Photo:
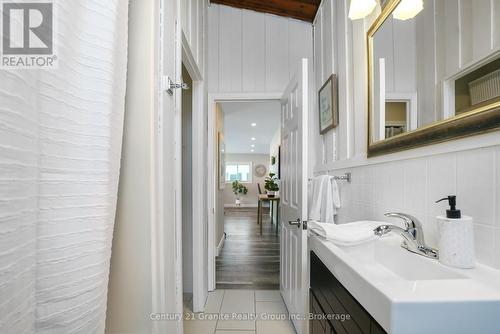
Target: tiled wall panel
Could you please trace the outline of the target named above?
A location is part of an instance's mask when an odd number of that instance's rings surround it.
[[[458,207],[464,215],[472,216],[474,220],[477,258],[479,262],[500,268],[500,146],[471,150],[414,159],[405,160],[335,171],[331,174],[340,175],[345,172],[352,172],[352,184],[340,182],[342,206],[337,217],[339,224],[359,220],[388,220],[383,213],[394,211],[399,211],[413,215],[423,223],[425,236],[430,245],[437,247],[438,239],[436,216],[445,214],[447,203],[433,203],[437,200],[448,195],[456,194]]]

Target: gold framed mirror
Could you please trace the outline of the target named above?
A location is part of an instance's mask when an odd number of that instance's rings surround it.
[[[467,8],[461,8],[462,16],[455,15],[441,0],[387,0],[380,14],[367,32],[368,78],[368,157],[373,157],[493,131],[500,129],[500,45],[493,44],[484,50],[477,51],[478,43],[474,38],[478,32],[473,17],[468,17]],[[457,2],[457,6],[465,6],[467,2]],[[494,40],[486,36],[479,36],[488,40]],[[461,29],[452,30],[459,25]]]

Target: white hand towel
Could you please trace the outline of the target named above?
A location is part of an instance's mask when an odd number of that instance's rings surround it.
[[[342,246],[352,246],[364,243],[379,238],[374,234],[373,230],[382,223],[374,221],[362,221],[338,225],[312,221],[308,223],[308,229],[309,229],[329,241]]]
[[[309,209],[309,220],[314,221],[319,221],[332,224],[334,223],[334,217],[341,205],[340,201],[339,188],[337,183],[332,176],[326,175],[321,175],[313,179],[312,184]]]
[[[327,183],[329,179],[329,175],[324,175],[313,178],[312,183],[311,191],[312,195],[311,194],[311,199],[309,203],[309,220],[321,221],[321,216],[323,196],[323,188]]]

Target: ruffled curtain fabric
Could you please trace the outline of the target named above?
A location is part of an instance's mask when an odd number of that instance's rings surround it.
[[[121,150],[126,82],[128,5],[127,0],[54,0],[55,52],[58,58],[58,67],[54,69],[34,70],[0,70],[0,334],[34,333],[104,333],[111,247],[117,196]]]

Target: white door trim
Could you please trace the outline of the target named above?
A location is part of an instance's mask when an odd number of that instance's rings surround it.
[[[204,151],[206,120],[204,109],[204,82],[202,73],[193,55],[192,51],[184,33],[182,33],[182,60],[185,67],[191,77],[193,87],[191,87],[193,99],[192,104],[192,186],[193,213],[192,211],[193,234],[192,238],[193,242],[193,312],[203,312],[206,300],[208,296],[207,278],[205,274],[206,270],[204,267],[205,257],[205,250],[204,248],[206,236],[205,227],[206,225],[204,185],[205,180]]]
[[[163,6],[158,2],[154,4],[158,14],[154,16],[156,30],[155,33],[155,52],[159,57],[155,57],[154,69],[155,95],[154,93],[155,107],[153,118],[152,116],[154,129],[152,141],[154,145],[151,164],[153,168],[152,176],[149,181],[153,194],[153,199],[150,203],[151,221],[151,276],[152,310],[165,310],[166,302],[166,293],[163,283],[165,279],[163,243],[164,244],[161,222],[163,218],[163,211],[160,204],[163,196],[162,188],[163,180],[161,173],[162,147],[161,116],[161,112],[164,106],[161,89],[161,77],[163,69],[162,62],[163,51],[161,49],[161,45],[163,45],[162,32],[164,28],[161,11]],[[166,328],[161,322],[155,322],[152,327],[154,333],[164,332]]]
[[[175,188],[175,231],[174,235],[175,241],[175,272],[176,282],[175,305],[176,314],[183,314],[183,290],[182,267],[183,263],[182,258],[182,101],[181,91],[178,90],[174,92],[176,100],[175,107],[175,165]],[[182,74],[182,36],[181,7],[180,0],[176,0],[176,45],[176,68],[178,71],[175,75],[175,81],[180,82]],[[176,329],[178,333],[183,333],[183,321],[176,321]]]
[[[153,157],[151,168],[152,176],[150,180],[153,191],[153,199],[151,203],[152,220],[151,227],[151,279],[152,309],[156,312],[172,312],[183,314],[182,278],[182,194],[179,190],[182,169],[180,157],[181,151],[181,138],[180,123],[181,99],[180,92],[176,92],[173,97],[168,97],[167,93],[163,90],[161,82],[164,75],[168,74],[167,61],[165,46],[174,40],[175,49],[174,80],[179,80],[181,76],[181,67],[180,0],[155,0],[156,13],[155,18],[155,52],[157,56],[154,63],[156,93],[154,97],[156,106],[153,117],[152,153]],[[153,321],[153,333],[183,333],[183,321],[168,322],[161,321]],[[165,212],[164,207],[165,199],[172,195],[165,190],[172,190],[173,194],[175,212]],[[171,115],[175,125],[173,133],[163,125],[165,121]],[[174,154],[174,164],[166,165],[166,153],[169,148]],[[175,36],[166,33],[167,29],[174,22],[166,21],[166,17],[175,21]],[[171,146],[165,148],[165,139],[172,137]],[[175,12],[167,15],[166,11],[174,6]],[[169,99],[174,99],[173,103],[168,103]]]
[[[208,219],[208,249],[207,253],[208,259],[208,290],[213,291],[216,287],[216,273],[215,258],[217,253],[215,217],[216,217],[216,195],[218,187],[217,182],[217,167],[216,122],[216,104],[220,102],[231,101],[242,101],[281,100],[282,92],[271,93],[208,93],[208,145],[207,150],[208,154],[207,159],[208,165],[206,177],[207,177],[207,206],[206,211]]]

